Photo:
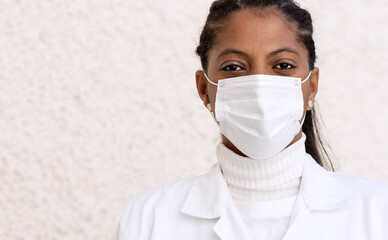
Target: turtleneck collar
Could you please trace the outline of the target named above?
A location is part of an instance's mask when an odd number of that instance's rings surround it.
[[[216,150],[217,159],[232,196],[236,200],[252,201],[259,200],[272,200],[281,199],[297,195],[299,188],[302,174],[304,158],[306,153],[305,148],[306,135],[302,132],[302,137],[296,142],[285,149],[276,155],[270,158],[257,160],[248,157],[244,157],[235,153],[224,145],[222,142],[218,143]]]

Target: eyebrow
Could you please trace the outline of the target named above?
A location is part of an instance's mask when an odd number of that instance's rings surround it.
[[[218,59],[225,55],[230,54],[234,54],[239,55],[245,58],[249,58],[248,54],[242,51],[232,48],[228,48],[224,50],[217,56],[217,60]]]
[[[286,48],[281,48],[274,51],[269,54],[268,57],[272,57],[276,55],[281,53],[286,52],[292,53],[297,55],[300,56],[299,52],[296,50],[292,48],[284,47]]]
[[[242,51],[232,48],[226,48],[228,49],[224,49],[217,57],[217,59],[218,59],[225,55],[230,54],[234,54],[239,55],[245,58],[249,58],[249,55],[246,53]],[[276,55],[281,53],[286,52],[292,53],[297,55],[300,56],[299,52],[296,50],[292,48],[286,47],[284,47],[271,52],[268,56],[268,57],[272,57]]]

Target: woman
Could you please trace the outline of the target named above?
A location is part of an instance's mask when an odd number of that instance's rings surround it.
[[[378,182],[327,171],[322,167],[330,166],[330,162],[325,163],[322,154],[323,150],[315,124],[314,99],[318,90],[319,70],[315,65],[315,48],[312,36],[312,23],[310,14],[291,0],[218,0],[213,3],[201,36],[197,52],[201,59],[203,69],[196,72],[197,89],[200,97],[219,125],[222,138],[216,149],[218,163],[205,175],[165,184],[138,195],[128,204],[114,239],[132,240],[147,239],[267,239],[342,239],[388,239],[388,186]]]

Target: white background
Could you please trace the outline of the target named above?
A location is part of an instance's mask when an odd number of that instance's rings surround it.
[[[194,53],[211,1],[127,0],[76,1],[36,0],[0,0],[0,239],[110,239],[125,206],[134,194],[167,181],[201,174],[207,171],[214,161],[214,146],[218,131],[217,127],[196,93],[194,77],[195,70],[200,67],[199,60]],[[326,125],[323,129],[326,139],[333,148],[335,166],[340,172],[372,178],[388,183],[388,96],[387,92],[388,76],[388,29],[387,24],[388,0],[313,0],[303,0],[300,4],[311,11],[315,25],[315,38],[321,76],[318,97],[322,116]]]

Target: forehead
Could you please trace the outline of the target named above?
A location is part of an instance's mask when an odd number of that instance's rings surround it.
[[[223,49],[232,47],[250,53],[262,53],[283,47],[293,47],[299,51],[307,53],[302,44],[298,40],[296,27],[294,23],[287,22],[287,21],[279,11],[269,8],[264,9],[245,9],[235,13],[234,15],[224,22],[221,31],[217,34],[213,48],[209,51],[222,51]]]

